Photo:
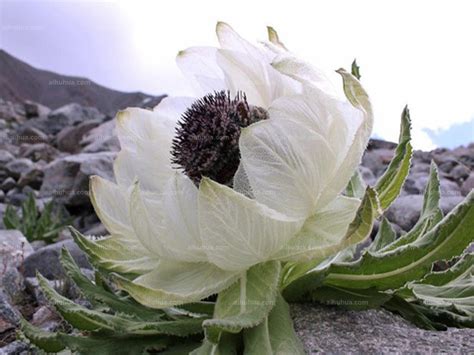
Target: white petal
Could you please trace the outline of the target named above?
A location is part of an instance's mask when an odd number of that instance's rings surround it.
[[[132,228],[129,216],[129,198],[127,190],[114,183],[97,176],[92,176],[90,179],[90,185],[91,201],[94,207],[96,213],[110,234],[128,236],[133,236],[133,228]]]
[[[280,48],[280,50],[285,51],[287,51],[287,49],[285,45],[281,42],[279,36],[277,32],[273,27],[269,26],[267,26],[268,38],[271,43],[276,46]]]
[[[203,250],[200,240],[197,216],[197,189],[191,181],[179,173],[175,173],[166,186],[162,193],[142,193],[137,184],[132,191],[131,200],[131,221],[137,236],[146,247],[155,254],[163,258],[171,260],[195,262],[207,260],[206,254]]]
[[[301,230],[285,247],[274,256],[275,259],[287,261],[307,261],[314,258],[324,258],[335,253],[341,249],[343,239],[346,234],[348,228],[353,219],[360,204],[360,200],[341,196],[339,196],[322,210],[307,219]]]
[[[122,149],[135,150],[137,145],[143,140],[147,140],[160,141],[161,144],[170,145],[174,132],[174,127],[170,127],[169,123],[155,111],[138,108],[129,108],[118,113],[116,118],[117,122],[116,129],[120,144]]]
[[[153,110],[159,117],[160,120],[166,121],[165,125],[170,127],[173,135],[176,124],[182,115],[192,104],[196,99],[192,97],[164,97],[161,101]]]
[[[277,71],[290,77],[299,82],[315,86],[329,94],[335,95],[336,92],[332,84],[323,72],[289,53],[284,53],[274,58],[272,65]]]
[[[117,279],[119,287],[125,290],[135,299],[142,304],[154,308],[163,308],[186,303],[195,302],[217,293],[226,288],[236,281],[238,275],[234,272],[225,271],[207,263],[185,263],[161,262],[157,268],[149,273],[139,277],[132,282],[122,278]]]
[[[255,58],[262,57],[263,54],[260,49],[253,45],[249,42],[240,36],[231,26],[223,22],[218,22],[216,26],[216,32],[218,39],[221,48],[238,52],[245,53]]]
[[[315,212],[316,203],[328,178],[332,173],[335,167],[335,155],[324,137],[300,124],[290,120],[272,120],[270,111],[270,119],[250,126],[242,130],[240,138],[240,150],[242,158],[242,162],[252,187],[252,191],[257,201],[277,211],[296,218],[306,218]]]
[[[199,193],[199,219],[202,241],[210,262],[225,270],[237,271],[246,269],[255,264],[268,260],[268,258],[285,245],[301,226],[303,221],[285,216],[225,186],[204,178],[201,182]]]
[[[354,139],[348,148],[345,156],[335,173],[334,178],[325,190],[320,202],[322,206],[336,197],[347,185],[355,170],[360,163],[363,154],[366,148],[372,131],[373,123],[373,114],[371,105],[367,94],[357,79],[352,75],[342,70],[337,71],[342,75],[344,84],[344,90],[348,99],[352,106],[358,110],[360,114],[354,114],[346,120],[359,119],[362,113],[362,121],[354,135]]]
[[[173,174],[175,170],[171,166],[171,157],[168,148],[161,148],[159,143],[151,140],[143,140],[136,146],[135,150],[121,150],[114,162],[114,171],[118,184],[127,187],[131,186],[136,179],[140,181],[142,189],[149,191],[153,191],[158,192],[162,191],[165,184]]]
[[[214,91],[224,90],[225,88],[224,76],[216,61],[217,48],[209,47],[193,47],[179,52],[176,60],[178,66],[183,73],[190,81],[195,91],[199,96],[203,96]]]

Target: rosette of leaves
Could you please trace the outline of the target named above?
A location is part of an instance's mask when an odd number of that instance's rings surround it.
[[[6,229],[13,229],[20,230],[27,239],[29,241],[43,240],[47,243],[53,243],[63,229],[72,222],[72,218],[66,216],[67,212],[63,210],[55,210],[53,201],[47,202],[41,212],[37,207],[34,195],[30,193],[25,201],[21,205],[21,215],[16,211],[13,206],[8,205],[3,216],[3,222]]]

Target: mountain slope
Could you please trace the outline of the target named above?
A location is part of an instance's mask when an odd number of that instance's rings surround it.
[[[116,111],[131,106],[151,106],[159,101],[163,96],[156,97],[139,92],[124,93],[104,87],[84,78],[62,75],[52,72],[35,68],[9,54],[0,48],[0,97],[8,101],[19,102],[26,100],[31,100],[42,104],[54,109],[69,103],[74,102],[87,106],[94,106],[104,113],[115,116]]]

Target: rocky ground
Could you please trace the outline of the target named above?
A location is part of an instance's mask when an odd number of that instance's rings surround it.
[[[18,206],[31,192],[36,196],[39,209],[52,199],[73,217],[73,225],[84,234],[101,235],[106,233],[93,211],[88,194],[88,179],[91,174],[113,180],[112,162],[119,148],[118,140],[114,135],[114,120],[94,108],[71,104],[53,110],[32,102],[13,103],[0,100],[0,349],[0,354],[16,354],[28,350],[25,344],[14,340],[20,314],[44,329],[53,330],[62,322],[45,303],[39,290],[35,272],[39,271],[64,293],[74,300],[79,297],[77,290],[65,280],[58,258],[62,246],[66,246],[86,273],[90,273],[90,267],[84,255],[73,242],[67,230],[61,233],[56,243],[48,245],[42,242],[29,243],[20,231],[4,230],[1,220],[7,204]],[[442,333],[418,331],[398,317],[384,311],[352,312],[316,306],[294,306],[294,315],[297,329],[309,351],[343,352],[347,351],[366,352],[413,350],[423,352],[425,348],[431,351],[462,352],[474,351],[473,332],[469,330],[452,330]],[[427,182],[431,161],[438,163],[441,181],[441,206],[446,214],[461,201],[474,186],[474,143],[466,147],[460,147],[453,150],[439,149],[429,152],[415,151],[412,163],[412,168],[401,195],[387,213],[387,217],[396,227],[399,233],[409,230],[417,220],[421,209],[423,189]],[[363,159],[361,170],[365,181],[372,183],[381,175],[393,156],[395,144],[373,139]],[[402,343],[408,346],[422,346],[418,348],[403,347]],[[322,314],[327,314],[327,318],[322,319]]]

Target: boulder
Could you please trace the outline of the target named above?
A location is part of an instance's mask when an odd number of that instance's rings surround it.
[[[92,153],[104,151],[113,151],[115,152],[120,150],[120,145],[115,133],[115,120],[111,120],[104,123],[90,131],[81,141],[82,151],[86,153]]]
[[[86,134],[102,122],[98,120],[91,120],[80,123],[79,125],[70,127],[66,127],[59,132],[56,138],[58,150],[66,152],[71,153],[78,153],[81,149],[80,143],[85,134]]]
[[[362,159],[362,165],[370,169],[376,177],[379,177],[387,167],[394,155],[394,151],[387,149],[378,149],[374,150],[370,150],[366,151]]]
[[[333,307],[311,304],[292,304],[291,312],[296,332],[303,344],[308,354],[320,353],[343,354],[347,353],[362,354],[383,354],[387,353],[396,354],[412,353],[431,354],[445,353],[452,354],[457,353],[464,354],[471,353],[474,349],[474,329],[464,329],[450,328],[446,331],[429,331],[418,328],[400,317],[382,309],[378,309],[359,311],[351,311],[338,307]]]
[[[7,177],[0,185],[0,189],[3,191],[8,191],[12,189],[17,186],[15,179],[11,178],[13,177]]]
[[[16,328],[19,323],[20,319],[20,315],[18,311],[10,304],[10,300],[8,296],[4,291],[0,289],[0,334]]]
[[[51,129],[54,133],[58,133],[62,129],[69,126],[73,126],[88,120],[96,120],[103,121],[106,117],[106,116],[93,107],[85,107],[76,103],[72,103],[61,107],[51,112],[47,117],[52,126]]]
[[[44,176],[40,191],[40,197],[56,197],[58,201],[67,205],[76,206],[88,204],[89,200],[88,192],[89,177],[92,175],[98,175],[110,180],[114,180],[112,167],[115,153],[105,152],[99,153],[83,153],[59,158],[48,164],[44,169]]]
[[[67,248],[78,265],[83,268],[91,268],[86,256],[73,240],[64,240],[39,249],[35,251],[24,260],[23,267],[23,275],[26,277],[35,277],[37,270],[45,277],[51,280],[64,278],[65,274],[59,259],[61,250],[63,247]]]
[[[33,249],[24,235],[20,231],[16,230],[0,230],[0,268],[4,268],[3,272],[10,267],[19,267],[22,261],[26,258],[33,253]]]
[[[407,178],[403,187],[404,191],[410,194],[423,194],[426,186],[429,180],[429,173],[417,172],[419,173],[411,173]],[[440,192],[442,196],[461,196],[461,190],[459,186],[454,182],[447,179],[440,177]]]
[[[38,128],[31,126],[25,125],[20,128],[17,137],[17,144],[26,143],[27,143],[31,144],[49,142],[49,138],[48,135]]]
[[[44,116],[48,115],[51,111],[51,109],[45,106],[38,103],[31,101],[27,100],[23,103],[26,118],[31,118],[35,117]]]
[[[387,211],[385,216],[393,223],[394,223],[400,227],[405,231],[409,231],[416,223],[419,219],[423,202],[423,195],[405,195],[397,198]],[[440,207],[444,214],[445,215],[449,213],[456,206],[463,201],[463,196],[457,195],[459,196],[441,196],[440,203]]]

